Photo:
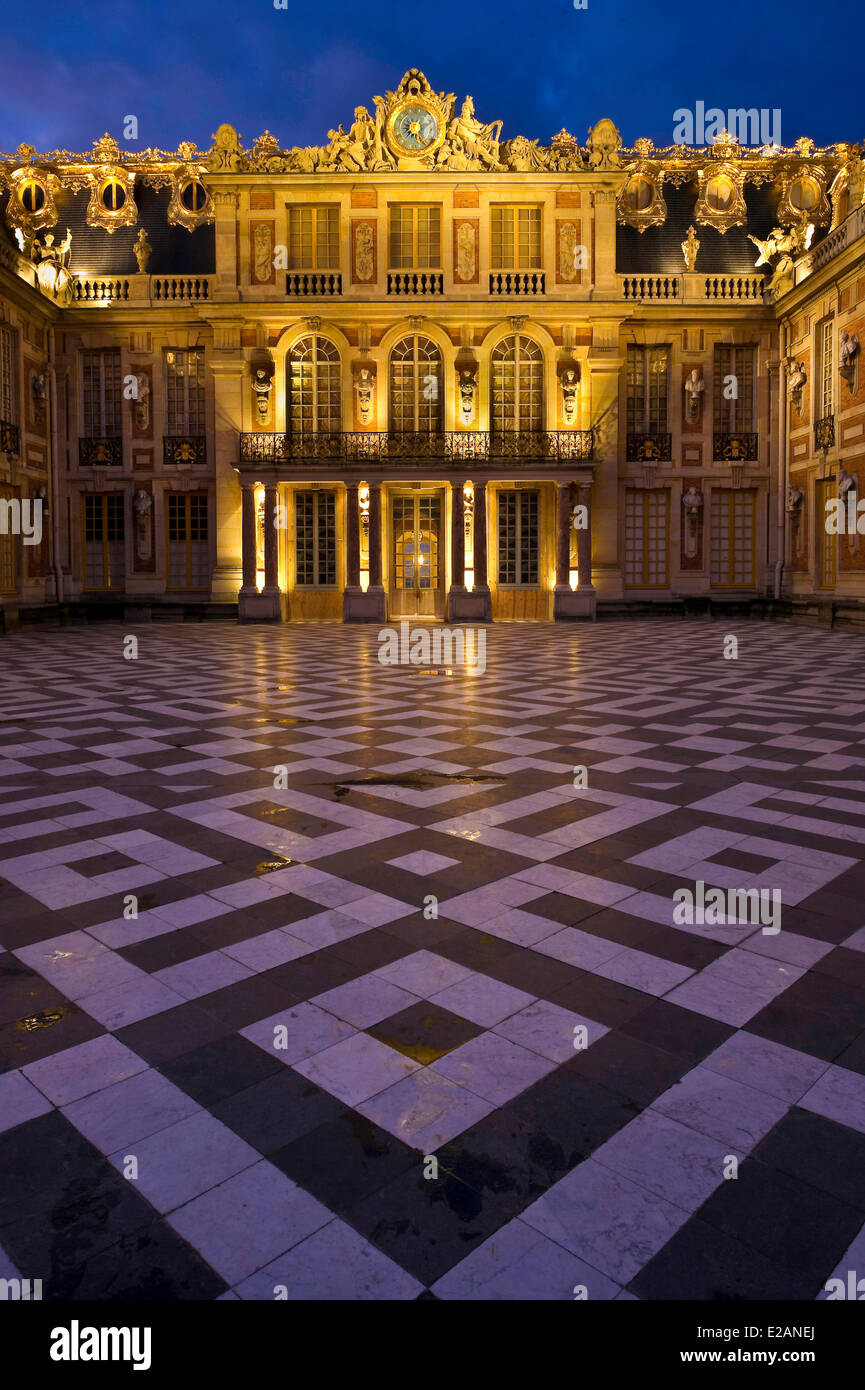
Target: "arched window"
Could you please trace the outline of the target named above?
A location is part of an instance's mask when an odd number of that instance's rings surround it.
[[[315,333],[298,341],[289,353],[287,418],[288,428],[293,435],[306,436],[313,434],[336,433],[342,430],[341,362],[338,349],[333,342]]]
[[[443,374],[441,353],[435,343],[423,336],[413,335],[398,342],[392,350],[390,358],[390,407],[389,428],[391,432],[412,433],[440,433],[443,420]]]
[[[542,350],[536,343],[520,334],[503,339],[493,350],[491,377],[491,428],[493,432],[524,431],[538,431],[543,429],[544,421],[543,395],[544,385],[544,366]]]

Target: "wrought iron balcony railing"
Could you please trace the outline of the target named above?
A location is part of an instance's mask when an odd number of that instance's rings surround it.
[[[118,436],[110,437],[79,437],[79,467],[122,467],[122,439]]]
[[[832,448],[835,443],[835,432],[834,415],[828,415],[814,422],[815,445],[815,451],[823,451]]]
[[[0,451],[10,457],[16,457],[20,455],[20,431],[18,426],[5,420],[0,420]]]
[[[375,431],[295,435],[284,433],[241,433],[240,438],[240,462],[278,464],[308,461],[359,462],[387,460],[458,462],[471,461],[487,462],[522,460],[585,461],[593,458],[593,434],[591,430],[564,431],[462,432],[414,433]]]
[[[758,458],[758,433],[728,432],[716,432],[713,436],[713,459],[717,461],[734,462],[756,462]]]
[[[672,435],[668,433],[636,433],[627,435],[626,450],[627,461],[648,462],[668,462],[672,460]]]
[[[172,466],[185,465],[202,465],[206,463],[206,436],[163,436],[163,464]]]

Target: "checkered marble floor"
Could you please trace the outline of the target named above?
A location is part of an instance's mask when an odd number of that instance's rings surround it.
[[[0,647],[0,1273],[41,1280],[53,1299],[573,1299],[579,1287],[591,1299],[818,1299],[828,1277],[865,1267],[865,647],[844,634],[737,621],[738,660],[724,659],[724,627],[706,620],[489,628],[485,673],[433,673],[379,664],[375,629],[325,626],[250,628],[222,625],[138,627],[139,659],[126,660],[119,626],[13,634]],[[782,891],[782,931],[767,935],[755,924],[673,926],[673,892],[696,884]]]

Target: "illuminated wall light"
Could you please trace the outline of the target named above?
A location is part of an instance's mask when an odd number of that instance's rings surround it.
[[[369,572],[367,568],[360,571],[360,585],[362,592],[366,593],[369,587]]]
[[[474,585],[474,570],[467,568],[464,571],[464,584],[467,591],[472,592]]]
[[[571,590],[574,591],[578,588],[578,569],[570,569],[569,574],[569,582]]]

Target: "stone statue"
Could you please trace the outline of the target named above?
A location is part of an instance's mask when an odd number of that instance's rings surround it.
[[[356,385],[358,400],[358,409],[361,421],[364,425],[368,425],[372,420],[374,399],[375,378],[373,373],[369,367],[361,367],[357,375]]]
[[[473,417],[476,388],[477,387],[476,368],[470,367],[460,368],[458,380],[459,384],[460,408],[462,417],[465,423],[469,423]]]
[[[149,424],[149,414],[150,384],[149,378],[145,373],[136,374],[136,394],[134,398],[134,406],[136,422],[138,429],[143,432],[147,431]]]
[[[621,135],[613,122],[608,118],[603,118],[593,127],[589,128],[587,139],[588,161],[590,168],[602,170],[621,168],[620,152],[622,144]]]
[[[441,165],[445,164],[449,156],[456,152],[462,152],[468,160],[474,160],[491,170],[502,171],[504,167],[499,160],[500,137],[502,124],[501,119],[484,125],[475,118],[473,98],[466,96],[459,116],[453,118],[448,126],[447,137],[436,162]],[[452,148],[446,151],[449,141]]]
[[[772,265],[772,274],[768,288],[774,294],[780,293],[792,283],[796,258],[809,248],[815,230],[813,223],[785,229],[778,227],[774,228],[767,239],[762,240],[748,233],[748,237],[760,252],[755,268],[765,264]]]
[[[796,361],[792,356],[787,356],[783,363],[787,379],[787,396],[793,403],[799,415],[801,416],[803,407],[802,390],[807,381],[807,374],[802,363]]]
[[[705,390],[705,384],[700,369],[695,367],[690,372],[684,383],[684,389],[687,400],[687,417],[690,423],[694,423],[699,419],[702,396]]]
[[[71,231],[67,227],[65,239],[55,247],[55,236],[49,232],[45,234],[43,244],[34,238],[30,247],[31,259],[36,267],[36,274],[40,289],[61,302],[67,302],[71,288],[71,275],[68,269],[71,251]]]
[[[849,492],[857,490],[857,480],[855,476],[849,475],[842,464],[839,468],[837,483],[837,491],[839,499],[845,500]]]
[[[847,383],[848,387],[852,390],[855,374],[855,359],[858,354],[860,346],[858,336],[842,330],[840,334],[839,349],[839,373]]]
[[[790,484],[787,489],[786,510],[789,514],[796,514],[804,501],[804,494],[802,489]]]
[[[695,271],[697,255],[701,244],[696,234],[695,226],[691,225],[688,229],[688,233],[686,239],[681,243],[681,247],[685,261],[685,265],[686,271],[691,272]]]
[[[569,368],[562,373],[561,378],[562,406],[564,419],[568,424],[572,424],[576,413],[579,382],[579,375],[574,368]]]
[[[254,372],[252,387],[255,394],[257,413],[261,420],[266,420],[269,412],[269,400],[272,387],[272,376],[264,367],[257,367]]]
[[[152,515],[153,499],[151,494],[140,488],[136,493],[132,503],[136,518],[136,552],[139,559],[145,561],[150,559],[152,551]]]
[[[238,133],[230,124],[225,123],[219,126],[217,132],[211,137],[215,143],[208,154],[207,163],[209,169],[219,172],[227,171],[234,172],[241,168],[245,161]]]
[[[692,483],[682,495],[682,504],[685,521],[685,541],[684,552],[687,558],[692,559],[696,557],[698,546],[698,524],[701,516],[704,503],[703,495]]]
[[[139,231],[138,237],[133,247],[133,251],[138,267],[138,273],[143,274],[147,273],[149,261],[152,253],[152,247],[147,234],[146,230],[142,227]]]

